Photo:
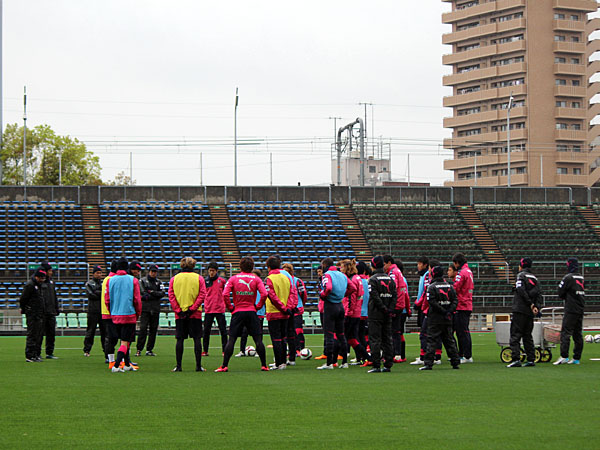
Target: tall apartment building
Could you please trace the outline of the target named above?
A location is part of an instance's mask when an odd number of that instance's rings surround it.
[[[452,95],[444,98],[444,106],[453,108],[453,116],[444,119],[444,127],[453,129],[452,138],[444,140],[444,147],[454,151],[454,159],[444,161],[444,168],[454,172],[454,180],[445,184],[453,186],[506,186],[508,182],[507,142],[510,138],[510,186],[589,186],[600,183],[600,146],[595,146],[600,135],[600,125],[591,127],[590,122],[600,111],[600,104],[590,105],[589,100],[600,91],[600,83],[589,83],[590,76],[600,71],[600,61],[589,63],[589,57],[600,48],[600,40],[588,41],[590,33],[600,28],[600,19],[588,20],[588,14],[599,9],[595,0],[442,0],[452,4],[452,11],[442,15],[442,22],[452,26],[452,31],[442,36],[442,43],[452,45],[452,53],[443,56],[443,64],[453,66],[452,74],[443,77],[443,84],[452,88]],[[510,110],[510,133],[507,133],[507,116],[511,93],[513,98]]]

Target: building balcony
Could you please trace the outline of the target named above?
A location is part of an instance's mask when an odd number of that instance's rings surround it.
[[[491,23],[459,31],[448,33],[442,35],[442,44],[451,44],[476,38],[500,33],[513,30],[524,29],[526,28],[526,20],[522,18],[501,22]]]
[[[449,24],[462,20],[477,16],[491,13],[497,11],[525,6],[526,0],[497,0],[499,1],[485,3],[467,8],[442,14],[442,23]]]
[[[554,0],[553,7],[556,9],[570,9],[582,11],[587,12],[595,12],[599,6],[595,0]]]
[[[585,31],[586,23],[585,21],[565,20],[563,19],[553,20],[553,29],[563,31],[577,31],[581,32]]]
[[[462,187],[478,186],[483,187],[507,186],[508,182],[508,176],[488,176],[486,177],[481,177],[477,178],[477,184],[474,178],[463,180],[456,180],[445,182],[445,186]],[[528,174],[511,174],[511,186],[523,186],[528,184]]]
[[[486,166],[503,166],[507,165],[507,156],[506,152],[501,154],[496,154],[477,156],[477,158],[471,157],[451,159],[445,160],[443,164],[444,170],[450,170],[473,169],[476,163],[478,168]],[[526,162],[528,159],[528,153],[522,151],[516,152],[512,151],[511,154],[511,164],[521,162]]]
[[[584,76],[586,73],[586,66],[582,64],[570,64],[558,63],[554,65],[554,74],[575,75],[579,75]]]
[[[595,31],[600,30],[600,18],[596,17],[587,21],[585,25],[585,32],[588,36]]]
[[[587,141],[587,132],[582,130],[555,130],[555,139],[558,140],[582,141]]]
[[[516,41],[507,43],[490,45],[460,52],[443,55],[442,59],[443,65],[450,65],[471,60],[484,58],[495,55],[499,55],[507,53],[512,53],[526,50],[526,46],[525,41]]]
[[[587,119],[587,110],[583,108],[576,108],[557,107],[555,110],[555,117],[558,118],[581,119]]]
[[[506,131],[497,132],[493,131],[475,135],[448,138],[443,140],[443,147],[449,149],[455,149],[463,147],[473,147],[485,145],[492,143],[503,142],[507,142],[507,135]],[[519,129],[515,130],[511,130],[511,142],[527,139],[528,136],[527,129]]]
[[[556,157],[556,163],[571,163],[584,164],[588,162],[589,158],[589,153],[579,152],[574,152],[570,151],[566,152],[559,151],[555,153]]]
[[[482,101],[509,97],[511,93],[515,96],[527,94],[527,87],[524,83],[520,85],[490,89],[464,94],[443,97],[443,107],[450,107]]]
[[[472,70],[468,72],[447,75],[443,77],[443,86],[450,86],[490,78],[513,74],[525,73],[527,69],[526,63],[516,63],[503,66],[497,66],[486,68]]]
[[[568,53],[584,54],[586,51],[586,44],[581,42],[569,42],[555,41],[553,44],[553,52]]]
[[[507,110],[492,110],[478,113],[444,118],[443,123],[444,128],[452,128],[461,126],[474,125],[481,123],[491,122],[501,120],[506,120],[507,116]],[[527,116],[527,107],[511,108],[511,118],[523,117]]]
[[[577,86],[554,86],[554,96],[579,97],[586,97],[587,91],[585,87]]]
[[[588,175],[560,174],[555,174],[555,184],[558,186],[588,186]]]

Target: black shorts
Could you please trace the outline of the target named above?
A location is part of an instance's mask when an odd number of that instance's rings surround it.
[[[241,337],[244,327],[246,327],[250,336],[256,336],[262,334],[262,329],[256,312],[252,311],[241,311],[233,313],[230,324],[229,337],[236,338]]]
[[[107,336],[109,339],[113,339],[117,340],[119,338],[117,332],[115,324],[112,321],[112,319],[102,319],[103,323],[105,324]]]
[[[136,333],[136,323],[128,323],[126,324],[114,324],[115,329],[117,338],[127,342],[134,342]]]
[[[176,319],[176,328],[175,335],[176,339],[186,339],[189,337],[193,338],[193,339],[202,337],[202,319],[187,318],[185,319]]]

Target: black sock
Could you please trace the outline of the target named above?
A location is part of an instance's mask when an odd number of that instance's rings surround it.
[[[222,367],[228,367],[228,364],[231,357],[233,353],[233,351],[235,344],[235,339],[234,339],[230,337],[225,347],[223,358],[223,362]]]
[[[121,362],[122,361],[123,361],[125,355],[122,351],[118,351],[117,353],[117,357],[115,361],[115,367],[119,367]]]
[[[200,338],[195,338],[194,341],[194,348],[196,363],[196,367],[199,368],[201,367],[202,353],[202,343]]]
[[[182,365],[182,360],[184,348],[184,340],[182,339],[177,339],[176,344],[176,361],[177,367],[181,367]]]
[[[262,343],[262,338],[254,338],[257,353],[259,356],[261,362],[261,366],[263,367],[267,366],[266,359],[266,351],[263,341]]]

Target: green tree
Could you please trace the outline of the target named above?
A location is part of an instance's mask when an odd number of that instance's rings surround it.
[[[27,150],[27,183],[39,185],[59,185],[59,157],[61,161],[62,185],[101,185],[99,158],[87,150],[84,144],[69,136],[59,136],[47,125],[40,125],[27,130],[26,142]],[[23,128],[15,124],[8,124],[4,133],[2,154],[3,174],[3,185],[23,185]]]

